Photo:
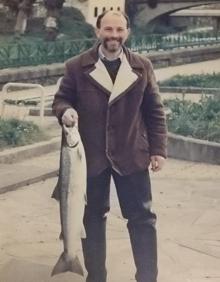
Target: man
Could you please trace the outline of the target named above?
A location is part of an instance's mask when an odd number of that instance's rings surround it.
[[[135,263],[137,270],[135,279],[139,282],[157,282],[157,244],[155,224],[156,216],[151,210],[151,188],[148,168],[151,163],[151,169],[155,172],[162,169],[166,155],[166,144],[167,134],[165,117],[152,66],[148,59],[133,53],[123,45],[130,33],[128,17],[121,12],[107,11],[98,17],[96,33],[99,41],[93,48],[67,61],[64,76],[53,103],[53,111],[58,118],[59,122],[71,126],[77,122],[84,146],[86,154],[88,174],[87,189],[87,205],[85,210],[84,221],[87,237],[82,243],[85,265],[88,272],[87,282],[106,282],[106,270],[105,266],[106,252],[106,213],[110,210],[109,203],[110,177],[112,176],[115,184],[122,213],[122,215],[128,220],[127,224]]]

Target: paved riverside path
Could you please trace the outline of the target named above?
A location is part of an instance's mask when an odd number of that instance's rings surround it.
[[[181,75],[201,74],[211,73],[216,72],[220,72],[220,59],[214,59],[216,60],[211,60],[207,61],[194,63],[182,65],[174,66],[167,67],[165,68],[156,69],[155,72],[157,79],[158,80],[160,81],[168,79],[173,76],[178,74]]]
[[[151,174],[154,205],[153,207],[158,216],[157,226],[159,246],[159,277],[158,282],[220,282],[220,189],[220,179],[219,166],[188,162],[169,159],[163,171],[159,173]],[[0,195],[0,282],[81,282],[85,280],[71,273],[63,274],[50,278],[50,272],[62,249],[62,245],[58,238],[60,230],[58,204],[50,196],[58,178],[52,178],[45,181],[24,187],[18,190]],[[126,226],[126,222],[121,216],[113,183],[111,185],[111,209],[108,219],[107,231],[108,241],[108,255],[107,264],[109,273],[108,282],[125,282],[134,281],[134,266]],[[48,166],[55,160],[48,158]],[[79,250],[80,260],[83,256]],[[40,164],[42,160],[38,158]]]

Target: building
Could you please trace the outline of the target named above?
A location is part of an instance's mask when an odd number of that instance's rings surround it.
[[[124,12],[125,8],[125,0],[88,0],[88,8],[87,12],[86,21],[92,25],[95,26],[98,15],[107,10],[111,10],[122,11]]]
[[[64,5],[64,6],[69,7],[73,7],[80,10],[81,12],[84,16],[86,21],[95,27],[97,18],[103,11],[110,10],[119,10],[124,12],[125,10],[125,0],[65,0]],[[37,0],[35,5],[34,6],[34,16],[40,17],[41,16],[45,16],[46,12],[42,0]]]
[[[76,8],[80,10],[84,16],[86,21],[95,27],[97,18],[101,13],[107,10],[117,10],[124,11],[125,9],[125,0],[66,0],[64,5],[67,6],[71,7],[71,6]]]

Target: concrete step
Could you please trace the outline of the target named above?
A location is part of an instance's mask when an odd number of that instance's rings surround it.
[[[16,163],[12,164],[0,164],[0,194],[15,190],[21,187],[44,180],[50,177],[54,177],[58,175],[59,159],[59,151],[54,151],[54,152],[42,155],[43,156],[28,159],[21,162]]]

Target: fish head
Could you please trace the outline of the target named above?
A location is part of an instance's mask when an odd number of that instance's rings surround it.
[[[76,147],[78,144],[80,140],[80,136],[78,130],[76,126],[70,127],[65,126],[67,125],[63,125],[64,132],[66,139],[66,140],[68,147]]]

